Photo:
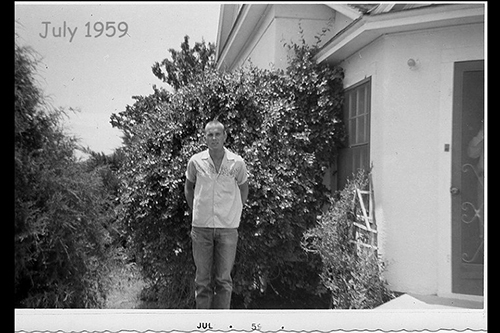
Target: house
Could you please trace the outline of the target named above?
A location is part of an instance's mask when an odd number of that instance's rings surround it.
[[[419,3],[396,3],[366,4],[352,3],[273,3],[221,4],[217,42],[217,65],[219,69],[229,71],[249,63],[264,68],[284,68],[287,63],[287,50],[282,44],[291,40],[299,41],[301,31],[307,43],[316,43],[316,36],[322,36],[316,58],[318,62],[341,66],[345,72],[345,120],[349,138],[348,147],[343,150],[331,175],[331,186],[338,190],[356,169],[372,167],[375,214],[380,252],[388,265],[385,275],[391,289],[395,291],[483,302],[485,249],[483,146],[484,97],[485,21],[486,3]]]

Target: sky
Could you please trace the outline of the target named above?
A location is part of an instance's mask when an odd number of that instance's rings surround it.
[[[190,2],[98,2],[86,3],[15,2],[15,30],[18,44],[32,47],[41,59],[37,72],[38,82],[53,107],[79,110],[75,112],[67,111],[68,117],[64,122],[67,134],[78,137],[80,145],[95,151],[109,154],[122,145],[121,132],[110,125],[110,114],[121,112],[134,103],[132,96],[145,96],[151,94],[153,85],[168,88],[165,84],[152,74],[151,66],[169,56],[168,49],[173,48],[179,50],[185,35],[189,36],[191,46],[203,39],[207,42],[216,43],[220,4],[213,2],[194,3]]]

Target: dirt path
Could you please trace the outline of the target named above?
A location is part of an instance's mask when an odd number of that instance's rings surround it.
[[[145,285],[145,283],[142,278],[138,269],[133,262],[125,265],[115,265],[112,270],[111,276],[112,282],[112,289],[108,295],[105,308],[110,309],[132,309],[143,308],[144,304],[140,299],[141,292]]]

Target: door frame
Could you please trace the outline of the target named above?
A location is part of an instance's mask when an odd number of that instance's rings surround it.
[[[483,290],[479,293],[478,288],[468,287],[460,282],[467,277],[473,279],[484,279],[484,263],[480,269],[478,264],[467,264],[462,262],[462,244],[461,221],[458,221],[456,217],[462,209],[462,205],[460,197],[460,193],[456,194],[451,193],[451,223],[452,241],[451,245],[452,269],[451,281],[452,293],[482,296],[484,295],[484,282],[482,285]],[[453,69],[454,73],[453,86],[453,101],[452,142],[451,184],[450,192],[454,189],[460,190],[462,155],[462,119],[463,77],[463,73],[469,71],[484,71],[484,60],[474,60],[472,61],[465,61],[455,62]]]

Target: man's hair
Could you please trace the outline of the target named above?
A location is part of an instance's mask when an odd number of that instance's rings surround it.
[[[216,119],[214,119],[207,123],[205,127],[205,131],[210,127],[221,127],[223,131],[224,132],[225,132],[225,128],[223,124],[219,121]]]

